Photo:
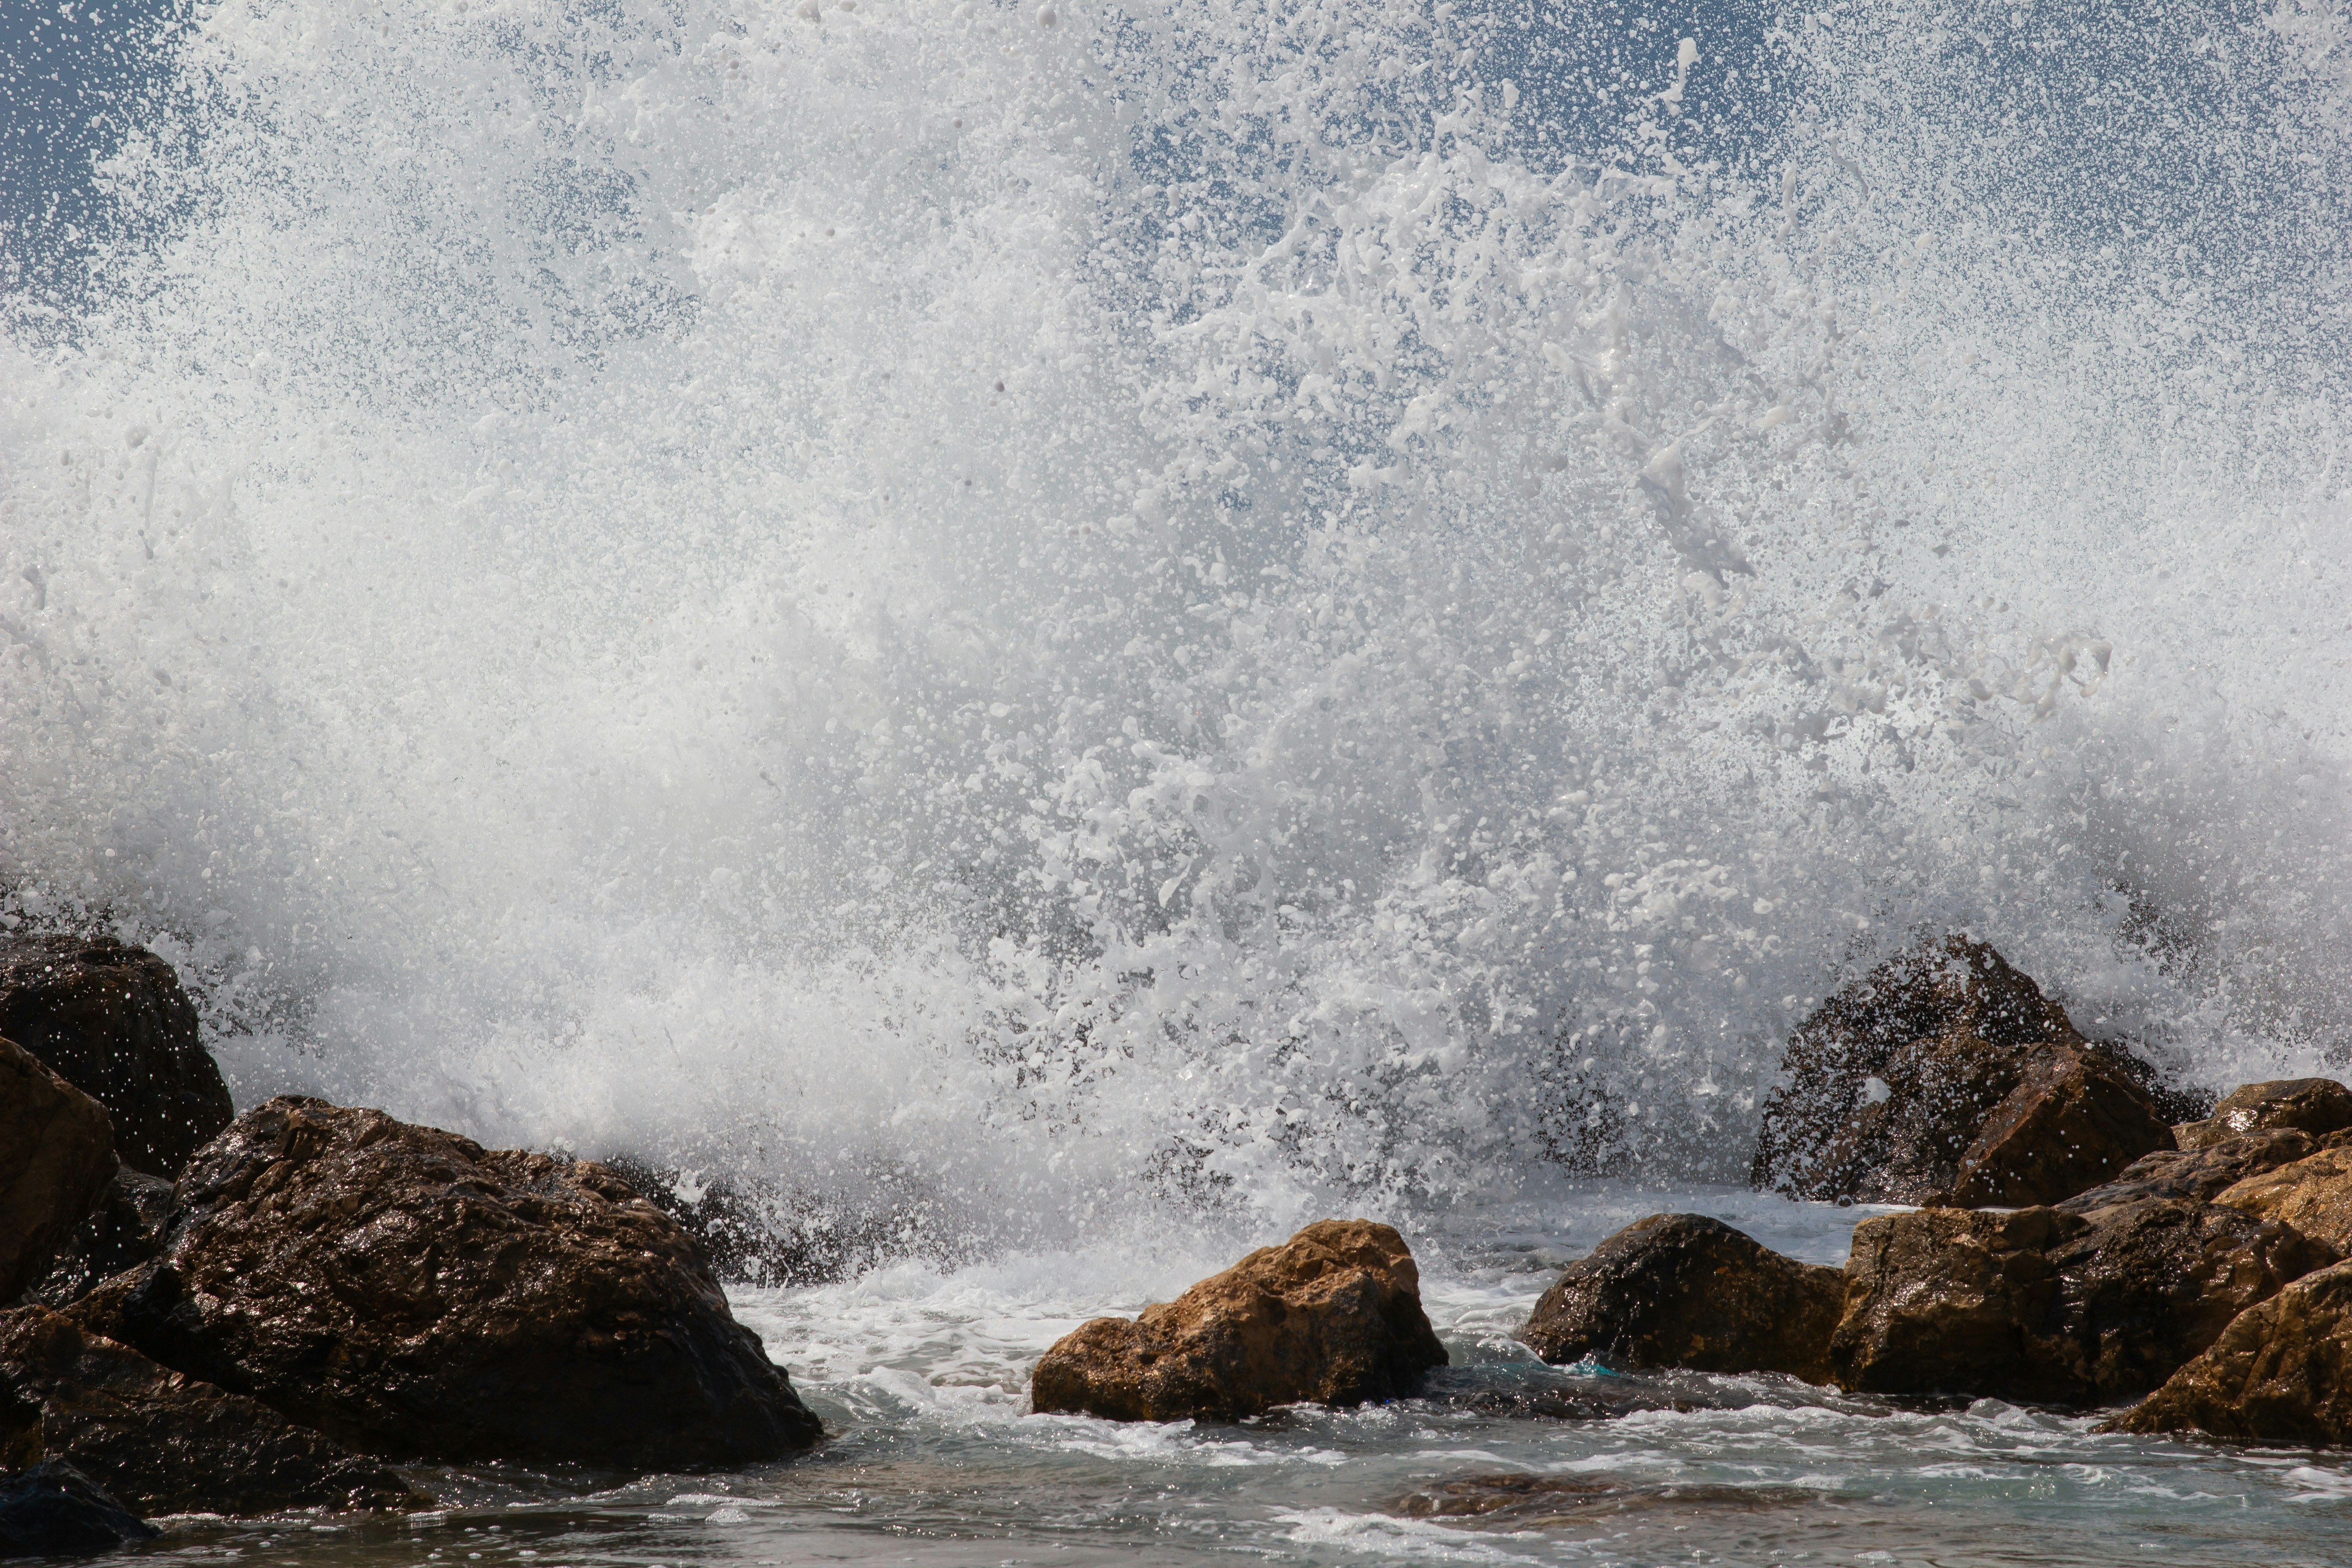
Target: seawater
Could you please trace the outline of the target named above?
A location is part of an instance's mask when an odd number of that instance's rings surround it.
[[[222,0],[167,14],[69,201],[11,201],[0,253],[0,921],[117,928],[179,965],[240,1102],[305,1090],[512,1143],[630,1157],[748,1195],[808,1263],[782,1293],[740,1300],[842,1432],[819,1458],[762,1476],[576,1498],[550,1479],[454,1479],[488,1513],[274,1538],[268,1552],[467,1553],[1616,1553],[1628,1562],[1880,1552],[1931,1562],[2324,1559],[2340,1463],[2094,1438],[2079,1418],[1989,1407],[1901,1412],[1743,1383],[1611,1421],[1516,1414],[1486,1385],[1549,1385],[1507,1342],[1548,1271],[1644,1206],[1707,1205],[1828,1260],[1853,1216],[1734,1196],[1790,1026],[1842,980],[1921,934],[1971,931],[2044,983],[2084,1027],[2205,1086],[2342,1067],[2352,1051],[2352,548],[2345,444],[2347,24],[2327,6],[1618,5],[754,0]],[[1316,1216],[1391,1218],[1421,1249],[1459,1369],[1423,1403],[1230,1430],[1141,1431],[1018,1417],[1025,1362],[1087,1311],[1132,1309]],[[1413,1488],[1492,1464],[1638,1481],[1609,1525],[1401,1512]],[[1765,1487],[1755,1509],[1678,1484]]]

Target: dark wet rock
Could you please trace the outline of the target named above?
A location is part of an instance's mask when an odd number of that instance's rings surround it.
[[[0,1313],[0,1379],[24,1413],[15,1425],[18,1445],[28,1436],[37,1457],[68,1460],[110,1492],[142,1512],[263,1513],[293,1508],[393,1509],[430,1507],[432,1502],[379,1463],[360,1458],[320,1433],[302,1428],[255,1401],[170,1370],[121,1344],[85,1333],[72,1321],[39,1306]]]
[[[2139,1079],[2150,1070],[2121,1049],[2084,1042],[2059,1006],[1989,946],[1955,937],[1898,955],[1829,998],[1793,1036],[1782,1065],[1787,1081],[1767,1101],[1752,1170],[1755,1184],[1822,1200],[2018,1205],[2053,1202],[2113,1178],[2139,1155],[2171,1144],[2171,1133]]]
[[[482,1146],[377,1112],[288,1096],[248,1111],[191,1163],[178,1184],[171,1247],[163,1258],[110,1280],[70,1309],[77,1321],[189,1374],[253,1396],[293,1419],[364,1451],[457,1460],[527,1458],[656,1468],[701,1468],[774,1458],[814,1443],[821,1428],[752,1332],[735,1322],[696,1245],[604,1166]]]
[[[106,1279],[160,1257],[173,1200],[174,1184],[125,1167],[119,1170],[101,1194],[95,1208],[59,1248],[47,1273],[23,1294],[24,1300],[59,1308],[77,1300]]]
[[[1091,1321],[1050,1347],[1032,1376],[1033,1406],[1036,1411],[1094,1415],[1113,1419],[1165,1421],[1194,1417],[1236,1417],[1301,1401],[1347,1406],[1410,1394],[1426,1371],[1449,1360],[1420,1306],[1417,1270],[1406,1244],[1392,1227],[1370,1222],[1327,1220],[1309,1225],[1280,1247],[1259,1248],[1231,1268],[1190,1288],[1173,1302],[1150,1304],[1136,1320],[1106,1318]]]
[[[2210,1347],[2175,1372],[2148,1399],[2102,1426],[2104,1430],[2147,1434],[2196,1432],[2239,1442],[2308,1446],[2352,1444],[2352,1263],[2341,1263],[2299,1279],[2232,1320]]]
[[[1456,1477],[1420,1488],[1398,1500],[1393,1510],[1406,1517],[1482,1521],[1533,1529],[1552,1521],[1581,1521],[1594,1515],[1647,1511],[1762,1511],[1813,1505],[1824,1501],[1828,1495],[1815,1489],[1779,1485],[1696,1482],[1640,1482],[1610,1477],[1506,1473]]]
[[[2223,1190],[2246,1178],[2305,1158],[2315,1151],[2316,1145],[2309,1136],[2294,1131],[2270,1131],[2228,1139],[2195,1150],[2159,1150],[2137,1159],[2114,1180],[2054,1205],[2070,1212],[2082,1212],[2133,1198],[2173,1198],[2201,1202],[2214,1201]]]
[[[60,1249],[96,1205],[118,1166],[108,1114],[93,1099],[71,1086],[34,1055],[0,1037],[0,1302],[11,1301],[47,1272]]]
[[[2337,1134],[2329,1146],[2293,1163],[2282,1164],[2237,1182],[2221,1192],[2213,1201],[2263,1218],[2282,1222],[2352,1257],[2352,1140]]]
[[[0,1034],[16,1041],[106,1108],[113,1121],[116,1152],[126,1165],[153,1174],[173,1178],[195,1150],[227,1126],[235,1111],[218,1068],[200,1043],[196,1014],[171,966],[155,954],[112,939],[50,935],[0,937]]]
[[[2184,1149],[2200,1149],[2252,1131],[2292,1129],[2318,1138],[2352,1128],[2352,1089],[2332,1079],[2308,1078],[2242,1085],[2218,1101],[2210,1119],[2186,1124],[2176,1130],[2176,1142]]]
[[[1992,1394],[2027,1402],[2085,1405],[2134,1397],[2154,1387],[2213,1342],[2232,1319],[2306,1272],[2336,1261],[2335,1250],[2292,1229],[2219,1205],[2139,1197],[2078,1214],[2041,1206],[2007,1213],[1936,1209],[1865,1219],[1855,1230],[1844,1316],[1832,1339],[1831,1360],[1839,1385],[1857,1393]]]
[[[802,1195],[762,1190],[623,1156],[602,1162],[674,1221],[700,1246],[714,1274],[720,1279],[768,1288],[833,1282],[854,1277],[863,1266],[899,1248],[915,1217],[904,1212],[842,1213]]]
[[[0,1559],[89,1556],[111,1552],[133,1542],[153,1539],[161,1532],[131,1513],[68,1462],[49,1461],[0,1480]]]
[[[1519,1337],[1548,1363],[1567,1363],[1592,1357],[1612,1365],[1639,1368],[1670,1366],[1721,1373],[1782,1372],[1817,1384],[1829,1381],[1828,1345],[1841,1314],[1845,1281],[1843,1271],[1787,1258],[1718,1220],[1694,1215],[1654,1215],[1607,1237],[1590,1256],[1569,1266],[1538,1305]]]
[[[2170,1080],[2126,1038],[2090,1042],[2089,1047],[2138,1086],[2147,1096],[2157,1118],[2170,1125],[2200,1121],[2212,1116],[2216,1101],[2214,1091],[2200,1085]]]

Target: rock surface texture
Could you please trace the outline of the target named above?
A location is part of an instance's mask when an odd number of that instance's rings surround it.
[[[2211,1118],[2176,1129],[2176,1140],[2183,1149],[2202,1149],[2250,1132],[2273,1130],[2294,1130],[2316,1138],[2352,1128],[2352,1089],[2333,1079],[2314,1078],[2261,1082],[2242,1086],[2217,1102]]]
[[[1281,1246],[1258,1249],[1224,1271],[1193,1285],[1172,1302],[1148,1305],[1138,1319],[1092,1320],[1051,1347],[1032,1375],[1034,1410],[1153,1421],[1250,1415],[1281,1405],[1310,1401],[1345,1406],[1408,1394],[1423,1372],[1448,1361],[1420,1304],[1417,1270],[1406,1244],[1392,1227],[1370,1222],[1325,1220],[1310,1225]]]
[[[108,1115],[95,1100],[69,1085],[30,1053],[0,1037],[0,1302],[11,1301],[46,1273],[58,1252],[96,1205],[118,1167]]]
[[[2233,1320],[2209,1350],[2179,1369],[2150,1398],[2105,1426],[2104,1429],[2147,1434],[2196,1432],[2242,1442],[2302,1445],[2352,1444],[2352,1263],[2343,1263],[2306,1276]]]
[[[371,1111],[289,1096],[249,1110],[189,1164],[178,1182],[171,1247],[161,1259],[110,1281],[70,1309],[77,1322],[189,1374],[252,1397],[363,1451],[450,1459],[532,1458],[652,1468],[699,1468],[770,1458],[814,1443],[821,1428],[752,1332],[733,1321],[698,1249],[675,1225],[602,1165],[499,1150]]]
[[[2162,1150],[2140,1157],[2111,1181],[2055,1205],[2067,1210],[2104,1206],[2130,1197],[2168,1197],[2201,1202],[2215,1201],[2222,1191],[2248,1178],[2306,1158],[2318,1148],[2314,1140],[2298,1131],[2267,1131],[2225,1139],[2191,1150]]]
[[[133,1515],[71,1465],[51,1460],[0,1480],[0,1559],[39,1557],[87,1556],[111,1552],[132,1542],[152,1539],[160,1532]]]
[[[0,1386],[14,1395],[18,1416],[1,1412],[0,1445],[40,1458],[66,1460],[125,1503],[144,1512],[260,1513],[296,1508],[364,1509],[428,1507],[431,1502],[379,1463],[359,1458],[324,1436],[295,1426],[258,1403],[175,1373],[120,1344],[83,1333],[73,1322],[41,1307],[0,1313]]]
[[[2304,1158],[2242,1179],[2221,1191],[2213,1201],[2263,1218],[2283,1222],[2352,1257],[2352,1140],[2337,1134],[2331,1146]]]
[[[1855,1228],[1844,1314],[1832,1339],[1830,1359],[1839,1385],[1861,1393],[1979,1394],[2078,1405],[2134,1397],[2158,1384],[2212,1343],[2240,1312],[2270,1298],[2292,1280],[2336,1260],[2334,1249],[2290,1228],[2222,1205],[2164,1198],[2132,1198],[2078,1213],[2041,1206],[2003,1213],[1933,1209],[1867,1219]]]
[[[125,1168],[118,1170],[100,1194],[96,1206],[58,1249],[46,1274],[24,1292],[23,1300],[58,1308],[72,1303],[107,1279],[160,1256],[175,1191],[173,1183]]]
[[[1820,1384],[1830,1381],[1829,1343],[1841,1314],[1846,1279],[1840,1269],[1802,1263],[1776,1253],[1719,1220],[1692,1215],[1661,1215],[1643,1220],[1606,1238],[1591,1255],[1570,1265],[1536,1307],[1520,1338],[1548,1362],[1563,1364],[1591,1356],[1622,1368],[1680,1367],[1720,1373],[1779,1372]]]
[[[2053,1202],[2113,1178],[2140,1155],[2172,1145],[2171,1131],[2153,1108],[2143,1065],[2082,1039],[2060,1007],[1987,945],[1955,937],[1899,955],[1831,997],[1796,1031],[1783,1062],[1787,1081],[1767,1102],[1751,1175],[1755,1184],[1815,1199],[2018,1206]]]
[[[171,966],[154,954],[108,937],[15,936],[0,938],[0,1035],[15,1040],[107,1109],[113,1121],[116,1152],[126,1165],[156,1175],[173,1178],[195,1150],[227,1126],[234,1113],[229,1092],[215,1062],[199,1042],[196,1014]]]

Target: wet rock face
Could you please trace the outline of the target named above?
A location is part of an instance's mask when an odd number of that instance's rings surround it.
[[[126,1347],[83,1332],[73,1322],[41,1307],[0,1313],[0,1380],[19,1404],[16,1436],[37,1458],[67,1460],[114,1496],[142,1512],[263,1513],[296,1508],[393,1509],[431,1506],[429,1500],[377,1462],[362,1458],[317,1432],[305,1430],[256,1402],[170,1370]]]
[[[1844,1315],[1832,1339],[1830,1358],[1838,1384],[1858,1393],[1987,1394],[2043,1403],[2090,1404],[2133,1397],[2155,1386],[2212,1343],[2232,1319],[2306,1272],[2336,1261],[2335,1250],[2291,1229],[2219,1205],[2136,1197],[2078,1214],[2042,1206],[2006,1213],[1935,1209],[1868,1219],[1856,1227]]]
[[[199,1041],[196,1013],[170,966],[154,954],[110,938],[17,936],[0,938],[0,1030],[105,1107],[112,1119],[117,1153],[131,1169],[173,1178],[194,1151],[227,1126],[235,1111],[218,1068]]]
[[[1173,1302],[1148,1305],[1138,1319],[1095,1319],[1052,1346],[1033,1373],[1033,1409],[1134,1420],[1236,1417],[1301,1401],[1347,1405],[1407,1394],[1423,1373],[1448,1361],[1421,1307],[1416,1267],[1402,1237],[1390,1226],[1369,1222],[1328,1220],[1310,1225],[1280,1247],[1257,1249],[1227,1270],[1193,1285]]]
[[[1720,1221],[1694,1215],[1664,1215],[1645,1219],[1607,1238],[1588,1257],[1570,1265],[1538,1304],[1520,1337],[1546,1361],[1560,1365],[1590,1357],[1629,1368],[1677,1367],[1720,1373],[1780,1372],[1817,1383],[1829,1382],[1829,1342],[1840,1317],[1846,1279],[1842,1270],[1801,1263],[1776,1253]]]
[[[2282,1222],[2352,1257],[2352,1140],[2338,1134],[2330,1146],[2304,1158],[2245,1178],[2221,1191],[2213,1201],[2266,1219]]]
[[[95,1100],[69,1085],[30,1053],[0,1037],[0,1302],[11,1301],[45,1274],[58,1252],[90,1212],[118,1167],[108,1114]]]
[[[1832,997],[1795,1033],[1783,1062],[1787,1081],[1766,1103],[1752,1173],[1755,1184],[1812,1199],[2015,1205],[2053,1202],[2115,1176],[2139,1155],[2170,1145],[2171,1135],[2141,1082],[2146,1068],[2082,1040],[2060,1007],[1987,945],[1955,937],[1899,955]]]
[[[2352,1089],[2334,1079],[2315,1078],[2262,1082],[2242,1086],[2217,1102],[2210,1119],[2184,1125],[2176,1131],[2177,1142],[2184,1149],[2202,1149],[2250,1132],[2272,1130],[2294,1130],[2317,1138],[2352,1128]]]
[[[0,1559],[89,1556],[114,1551],[131,1542],[155,1538],[160,1532],[132,1514],[68,1463],[50,1461],[0,1480]]]
[[[2272,1131],[2227,1139],[2194,1150],[2160,1150],[2143,1156],[2109,1182],[2055,1205],[2069,1211],[2081,1211],[2135,1197],[2167,1197],[2209,1203],[2236,1183],[2302,1159],[2315,1152],[2316,1145],[2306,1134],[2291,1131]]]
[[[734,1322],[698,1249],[677,1227],[604,1166],[500,1150],[370,1111],[288,1096],[248,1111],[188,1165],[178,1184],[170,1249],[162,1259],[111,1280],[71,1309],[77,1321],[182,1372],[254,1396],[291,1418],[366,1451],[454,1460],[532,1458],[650,1468],[689,1468],[770,1458],[814,1443],[821,1428],[751,1331]]]
[[[2342,1263],[2304,1277],[2232,1321],[2207,1351],[2177,1370],[2155,1394],[2101,1429],[2147,1434],[2197,1432],[2242,1442],[2301,1445],[2352,1444],[2352,1263]]]
[[[95,1207],[58,1251],[46,1274],[25,1291],[22,1300],[57,1308],[71,1304],[108,1278],[159,1257],[173,1200],[173,1184],[123,1167],[102,1190]]]

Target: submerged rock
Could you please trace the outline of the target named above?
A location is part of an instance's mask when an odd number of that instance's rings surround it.
[[[287,1096],[247,1112],[190,1163],[177,1185],[171,1248],[163,1258],[110,1281],[70,1310],[77,1321],[180,1371],[257,1398],[291,1418],[367,1451],[452,1459],[530,1458],[653,1468],[697,1468],[770,1458],[813,1444],[822,1430],[751,1331],[734,1321],[697,1247],[667,1218],[603,1166],[481,1145],[377,1112]]]
[[[131,1513],[68,1462],[49,1461],[0,1480],[0,1558],[88,1556],[114,1551],[132,1542],[152,1539],[161,1532]]]
[[[1831,997],[1795,1032],[1783,1062],[1787,1082],[1767,1100],[1751,1173],[1756,1185],[1822,1200],[2021,1205],[2054,1202],[2114,1177],[2139,1155],[2171,1145],[2171,1134],[2140,1080],[2147,1069],[2084,1040],[2057,1005],[1984,943],[1954,937],[1898,955]]]
[[[2261,1082],[2242,1086],[2217,1102],[2211,1118],[2176,1129],[2176,1141],[2183,1149],[2201,1149],[2254,1131],[2292,1129],[2317,1138],[2352,1128],[2352,1089],[2330,1079],[2310,1078]]]
[[[2339,1252],[2352,1256],[2352,1141],[2342,1142],[2304,1158],[2240,1180],[2220,1193],[2214,1201],[2266,1219],[2280,1221],[2334,1247]]]
[[[1842,1270],[1802,1263],[1774,1252],[1723,1222],[1693,1214],[1650,1216],[1607,1237],[1590,1256],[1570,1265],[1538,1304],[1520,1337],[1546,1361],[1559,1365],[1591,1356],[1631,1368],[1679,1367],[1719,1373],[1779,1372],[1816,1383],[1829,1382],[1828,1343],[1840,1317],[1846,1279]]]
[[[2234,1319],[2204,1352],[2179,1368],[2149,1398],[2103,1426],[2102,1430],[2147,1434],[2196,1432],[2242,1442],[2302,1445],[2352,1444],[2352,1263],[2341,1263],[2304,1277]]]
[[[28,1307],[0,1314],[0,1385],[12,1393],[20,1411],[9,1446],[36,1458],[68,1460],[110,1492],[144,1512],[268,1513],[292,1508],[390,1509],[430,1507],[431,1501],[375,1461],[362,1458],[322,1435],[296,1426],[258,1403],[173,1371],[124,1346],[81,1331],[72,1321],[43,1308]]]
[[[47,1273],[23,1294],[22,1300],[57,1307],[69,1305],[107,1279],[158,1257],[163,1249],[163,1233],[173,1203],[173,1184],[125,1167],[118,1171],[101,1193],[94,1208],[58,1249]]]
[[[2164,1198],[2129,1198],[2080,1214],[2038,1206],[2007,1213],[1934,1209],[1867,1219],[1855,1228],[1845,1313],[1831,1341],[1831,1362],[1839,1385],[1858,1393],[1990,1394],[2034,1402],[2083,1405],[2134,1397],[2154,1387],[2213,1342],[2233,1318],[2304,1274],[2336,1261],[2335,1249],[2285,1226],[2217,1205]]]
[[[200,1043],[196,1014],[171,966],[153,953],[110,939],[50,935],[0,937],[0,1035],[16,1040],[65,1079],[103,1104],[112,1120],[116,1152],[126,1165],[153,1174],[173,1178],[194,1151],[227,1126],[235,1110],[218,1068]]]
[[[34,1055],[0,1037],[0,1302],[12,1301],[47,1270],[57,1253],[95,1205],[118,1166],[108,1114],[94,1100],[71,1086]]]
[[[1370,1222],[1326,1220],[1308,1226],[1281,1246],[1256,1249],[1230,1268],[1192,1286],[1172,1302],[1150,1304],[1136,1320],[1104,1318],[1085,1324],[1050,1348],[1032,1375],[1033,1409],[1041,1413],[1088,1414],[1120,1420],[1170,1421],[1192,1417],[1236,1417],[1301,1401],[1348,1405],[1409,1394],[1423,1373],[1448,1361],[1420,1304],[1417,1270],[1404,1241],[1392,1227]]]

